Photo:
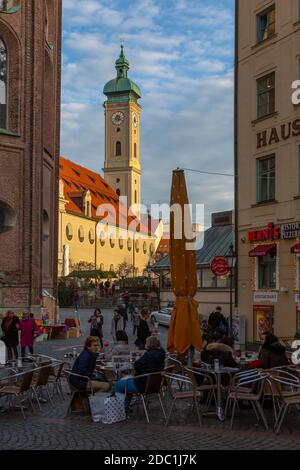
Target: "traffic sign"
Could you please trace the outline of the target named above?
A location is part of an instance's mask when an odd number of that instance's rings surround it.
[[[211,270],[215,275],[220,276],[224,276],[228,274],[229,272],[229,268],[228,261],[226,257],[214,257],[211,263]]]

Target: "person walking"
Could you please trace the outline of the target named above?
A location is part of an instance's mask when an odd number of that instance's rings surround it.
[[[113,314],[111,328],[111,334],[115,343],[117,340],[117,332],[123,330],[124,330],[124,322],[123,318],[118,309],[115,309]]]
[[[101,349],[103,349],[103,330],[104,318],[103,316],[100,308],[97,308],[94,313],[90,318],[88,321],[91,325],[90,334],[90,336],[99,338]]]
[[[133,331],[133,335],[135,335],[140,322],[140,315],[138,307],[135,307],[133,312],[132,315]]]
[[[20,328],[20,323],[19,318],[15,315],[13,311],[8,311],[2,321],[1,327],[4,334],[5,335],[1,338],[5,344],[7,349],[8,360],[11,361],[14,355],[15,359],[18,359],[19,332]]]
[[[123,329],[125,332],[128,319],[127,309],[125,303],[118,306],[118,310],[123,319]]]
[[[78,311],[80,304],[80,296],[78,291],[77,290],[74,294],[73,298],[73,302],[75,309],[76,313]]]
[[[21,354],[22,358],[25,358],[26,350],[26,348],[29,348],[29,351],[32,355],[34,352],[33,347],[34,343],[35,335],[37,331],[37,327],[34,318],[30,316],[30,313],[23,313],[23,317],[21,321],[20,320],[21,340]]]
[[[150,316],[149,312],[147,308],[143,308],[140,315],[140,319],[139,324],[137,328],[137,338],[135,344],[139,349],[144,350],[145,348],[146,341],[149,336],[151,336],[151,332],[148,323]]]
[[[225,336],[228,336],[229,330],[228,322],[222,313],[222,307],[218,306],[215,310],[215,311],[210,314],[208,321],[208,326],[211,333],[212,333],[217,330],[222,330],[222,331]]]

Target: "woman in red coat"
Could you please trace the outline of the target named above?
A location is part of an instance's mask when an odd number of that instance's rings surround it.
[[[31,318],[29,313],[24,313],[23,318],[20,323],[21,329],[21,350],[22,358],[24,358],[25,357],[26,347],[28,347],[31,354],[33,354],[33,347],[35,335],[37,329],[36,324],[34,318]]]

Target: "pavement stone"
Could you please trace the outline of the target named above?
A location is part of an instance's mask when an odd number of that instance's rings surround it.
[[[135,406],[128,421],[111,426],[93,423],[89,415],[78,413],[64,419],[70,396],[66,396],[67,400],[63,402],[55,397],[55,409],[48,403],[42,405],[42,413],[36,409],[35,414],[27,410],[27,421],[23,420],[20,411],[16,411],[0,414],[0,449],[15,450],[58,450],[62,449],[71,450],[137,450],[141,449],[150,451],[173,450],[257,450],[261,449],[276,450],[300,450],[300,414],[291,413],[284,423],[282,433],[277,437],[271,430],[266,432],[261,426],[257,426],[252,410],[241,410],[237,415],[233,431],[229,431],[229,420],[222,424],[213,416],[203,417],[203,426],[199,427],[194,416],[189,415],[181,404],[173,415],[170,427],[164,425],[160,408],[155,398],[150,404],[150,415],[151,425],[146,423],[144,415]],[[57,340],[36,344],[35,352],[62,358],[66,351],[83,344],[84,337],[78,339],[66,340]],[[80,312],[82,324],[86,336],[89,330],[87,321],[92,312],[87,309]],[[104,334],[106,339],[110,338],[110,322],[112,311],[104,311],[105,319]],[[167,328],[160,327],[160,337],[165,347],[167,337]],[[70,310],[63,310],[61,314],[63,318],[70,316]],[[130,343],[133,344],[134,338],[130,334]],[[267,414],[270,420],[269,410]]]

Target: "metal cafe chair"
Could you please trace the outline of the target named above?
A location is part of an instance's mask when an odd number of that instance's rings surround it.
[[[54,403],[53,403],[50,391],[49,381],[50,373],[51,375],[52,366],[51,362],[47,363],[45,362],[43,365],[34,370],[34,376],[32,381],[31,388],[32,389],[40,411],[42,410],[41,407],[40,400],[43,399],[43,390],[46,390],[48,397],[52,407],[54,408]]]
[[[260,402],[262,398],[264,386],[265,382],[268,377],[268,374],[258,372],[257,375],[240,377],[235,381],[233,386],[230,390],[228,396],[228,401],[233,401],[233,405],[231,417],[230,429],[234,428],[233,427],[234,420],[236,408],[239,401],[248,401],[251,405],[258,421],[262,419],[266,430],[268,430],[268,425],[262,406]]]
[[[66,418],[73,412],[83,412],[81,411],[89,412],[89,409],[85,406],[84,401],[89,395],[94,395],[94,391],[92,386],[92,382],[89,377],[74,373],[70,370],[64,370],[63,372],[67,380],[71,396],[65,417]],[[87,384],[86,390],[79,389],[74,386],[71,381],[71,377],[77,377],[85,379]],[[81,406],[78,410],[74,409],[74,404],[76,399],[78,399]]]
[[[34,409],[30,394],[31,386],[34,373],[34,370],[30,370],[30,371],[12,375],[12,376],[0,380],[0,397],[7,397],[10,409],[12,402],[12,398],[16,399],[21,410],[24,421],[26,418],[23,405],[24,399],[28,400],[33,411]],[[8,383],[1,388],[1,380],[7,380],[7,378],[9,382],[12,378],[14,383]]]
[[[208,372],[208,371],[204,369],[194,368],[185,368],[186,373],[188,378],[193,382],[193,384],[197,391],[202,392],[202,394],[207,393],[207,397],[204,408],[205,411],[209,410],[213,399],[217,407],[217,398],[216,394],[217,386],[216,380],[214,380],[212,374]]]
[[[272,380],[273,376],[284,380],[287,379],[289,380],[297,386],[298,384],[300,387],[300,382],[299,378],[296,373],[292,373],[292,369],[289,369],[284,366],[283,368],[279,367],[263,371],[269,374],[269,377],[266,381],[264,386],[263,399],[262,406],[267,398],[272,400],[274,416],[275,424],[277,420],[280,407],[280,399],[283,395],[286,397],[291,396],[295,394],[294,388],[292,385],[288,387],[282,387],[277,383]]]
[[[279,411],[276,422],[274,427],[276,434],[279,434],[283,422],[289,407],[294,406],[298,407],[300,404],[300,384],[296,384],[293,380],[286,378],[282,378],[274,376],[271,379],[272,383],[277,385],[276,389],[279,395],[279,400],[281,405]],[[293,389],[293,394],[287,395],[283,392],[285,387]]]
[[[52,364],[51,368],[51,372],[48,381],[49,385],[53,385],[53,397],[55,393],[64,401],[65,399],[62,384],[62,380],[63,372],[65,364],[64,362],[57,362],[56,364]]]
[[[132,378],[124,379],[126,381],[125,386],[125,395],[136,398],[140,398],[143,406],[144,411],[148,424],[150,424],[149,414],[147,406],[149,403],[150,396],[151,397],[157,396],[163,413],[164,418],[166,421],[166,415],[162,399],[162,387],[164,376],[163,372],[153,372],[155,373],[144,374],[139,376],[135,376],[134,379],[147,378],[144,392],[127,393],[127,386],[128,380],[132,380]]]
[[[176,402],[183,400],[188,400],[192,402],[191,410],[196,409],[199,425],[200,427],[202,424],[202,420],[198,401],[200,400],[201,394],[196,388],[192,380],[185,376],[176,374],[168,374],[170,373],[164,375],[168,385],[168,390],[171,401],[171,406],[166,422],[166,426],[169,425],[172,413],[175,406]],[[185,390],[182,388],[185,387]]]

